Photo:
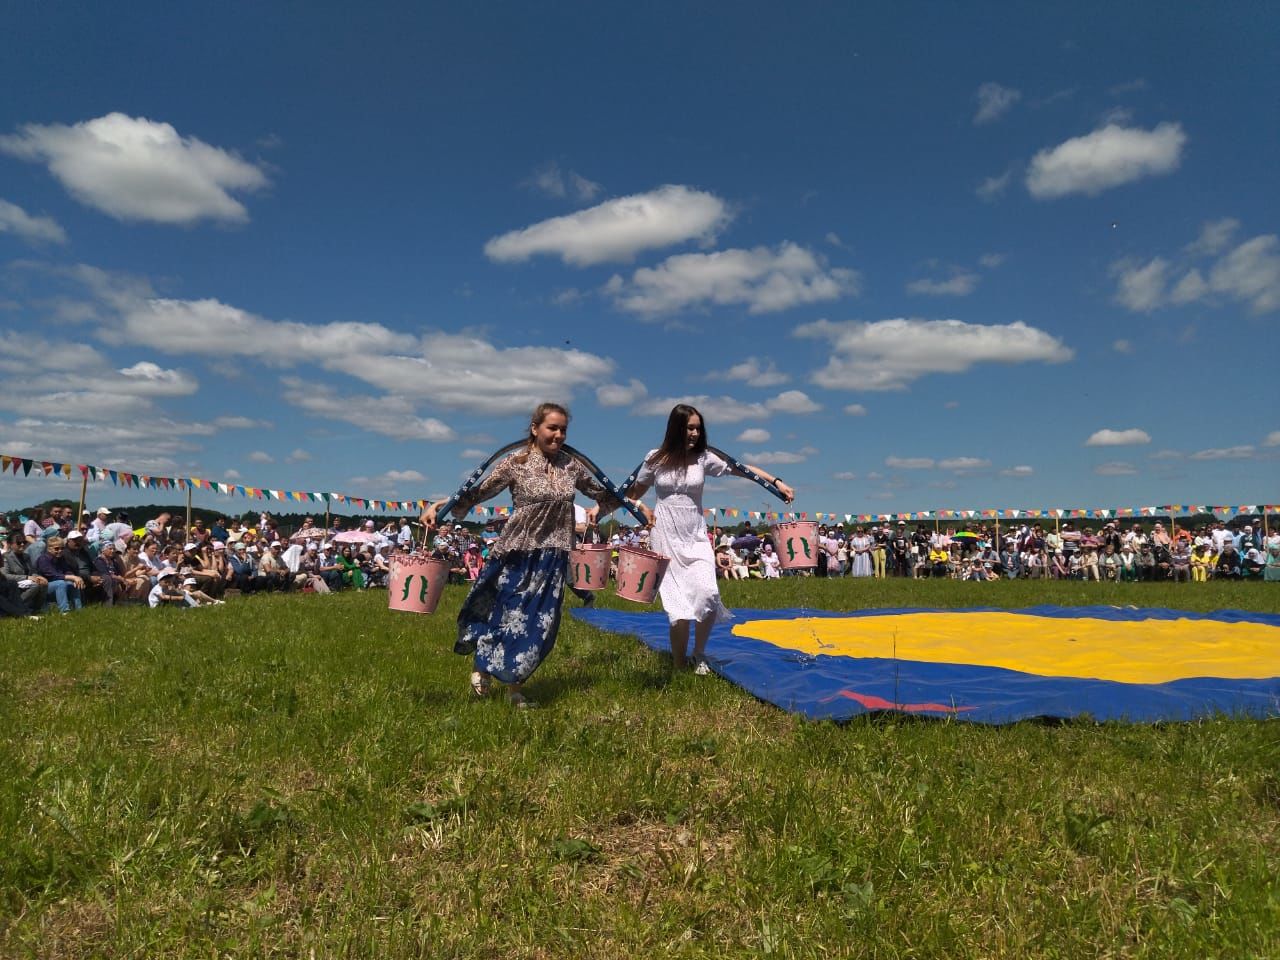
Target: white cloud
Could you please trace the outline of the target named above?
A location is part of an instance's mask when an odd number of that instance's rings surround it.
[[[10,233],[30,243],[48,243],[65,244],[67,240],[65,231],[55,220],[46,216],[32,216],[16,204],[0,199],[0,234]]]
[[[1185,274],[1172,289],[1169,295],[1169,299],[1172,303],[1179,304],[1193,302],[1202,298],[1208,293],[1209,288],[1198,269],[1192,269]]]
[[[819,451],[811,447],[806,447],[798,451],[762,451],[748,452],[743,455],[744,462],[756,465],[781,465],[802,463]]]
[[[51,174],[78,200],[120,220],[139,220],[170,224],[189,224],[206,218],[236,223],[249,220],[245,207],[230,193],[259,190],[269,182],[261,170],[233,153],[180,134],[169,124],[113,113],[74,126],[25,124],[16,135],[0,136],[0,150],[18,158],[46,163]]]
[[[994,82],[984,82],[978,89],[976,95],[978,108],[973,120],[975,126],[993,122],[1012,108],[1022,95],[1020,91],[1006,87]]]
[[[1178,460],[1183,458],[1184,454],[1180,451],[1172,449],[1163,449],[1149,455],[1148,459],[1158,461]]]
[[[641,415],[667,416],[674,405],[681,403],[692,405],[702,413],[710,425],[718,422],[733,423],[754,419],[765,420],[775,412],[794,414],[809,413],[821,408],[800,391],[787,391],[763,402],[743,402],[727,396],[692,395],[651,398],[632,412]]]
[[[816,412],[822,409],[821,405],[817,404],[803,392],[798,390],[790,390],[781,393],[766,402],[767,407],[772,411],[795,415],[801,415]]]
[[[833,479],[846,482],[856,480],[857,478],[857,473],[850,471],[842,471],[833,474]]]
[[[77,410],[75,421],[57,419],[58,415],[47,412],[42,416],[24,417],[8,424],[0,423],[0,450],[10,454],[67,462],[86,463],[132,471],[169,474],[178,470],[177,456],[188,457],[196,448],[189,438],[212,433],[211,429],[199,424],[176,422],[165,417],[83,420]]]
[[[446,424],[434,418],[423,418],[418,416],[411,403],[402,396],[341,395],[324,384],[306,382],[296,377],[282,377],[281,381],[285,389],[283,396],[287,402],[315,416],[350,423],[369,431],[401,440],[449,441],[456,439],[454,431]]]
[[[982,201],[992,202],[1004,194],[1011,181],[1013,171],[1010,169],[999,175],[987,177],[974,189],[976,194]]]
[[[795,336],[829,341],[832,355],[826,366],[815,372],[812,379],[821,386],[836,389],[865,390],[902,390],[919,377],[934,373],[964,373],[978,363],[1065,362],[1075,354],[1057,338],[1020,321],[1005,325],[972,324],[956,320],[930,320],[898,318],[869,323],[855,321],[835,322],[823,320],[797,326]]]
[[[760,428],[748,428],[740,433],[736,439],[738,442],[755,444],[767,442],[771,437],[770,431]]]
[[[234,481],[242,479],[242,475],[236,469],[229,469],[222,472],[222,476],[224,480]]]
[[[558,163],[551,162],[534,173],[528,181],[528,185],[549,196],[560,198],[570,198],[582,202],[588,202],[594,199],[602,189],[601,185],[590,180],[571,170],[563,172]]]
[[[1219,254],[1229,246],[1240,226],[1240,222],[1233,218],[1223,218],[1218,220],[1205,222],[1197,239],[1184,248],[1186,253],[1191,256],[1210,256]]]
[[[1007,259],[1007,254],[999,253],[988,253],[980,256],[978,261],[981,266],[987,269],[995,269],[1002,265]]]
[[[1018,465],[1000,471],[1001,476],[1019,478],[1033,476],[1034,470],[1031,466],[1025,465]]]
[[[614,371],[613,361],[580,350],[548,347],[497,346],[480,336],[466,334],[430,333],[416,341],[414,355],[377,355],[371,352],[334,360],[328,366],[361,379],[394,395],[428,401],[438,407],[487,414],[527,413],[540,402],[550,399],[567,400],[574,389],[609,380]]]
[[[947,459],[940,460],[937,466],[941,469],[961,472],[988,468],[992,465],[990,460],[973,457],[955,457]]]
[[[909,294],[939,296],[967,296],[975,290],[980,278],[975,272],[954,269],[950,277],[944,280],[922,279],[909,282],[906,286],[906,290]]]
[[[1086,135],[1070,139],[1055,147],[1039,151],[1032,159],[1026,178],[1027,189],[1036,198],[1054,198],[1076,193],[1094,196],[1105,190],[1138,180],[1146,176],[1168,174],[1178,168],[1187,138],[1180,125],[1175,123],[1162,123],[1151,131],[1109,124]]]
[[[1094,473],[1101,476],[1125,476],[1136,475],[1138,471],[1132,464],[1120,461],[1111,461],[1099,465],[1094,468]]]
[[[313,458],[312,454],[301,448],[295,448],[285,459],[285,463],[297,463],[311,461]]]
[[[468,448],[460,451],[459,458],[470,461],[482,461],[489,456],[489,452],[483,449],[477,448]]]
[[[780,311],[800,305],[833,300],[857,294],[861,280],[855,270],[828,267],[824,257],[794,243],[784,242],[775,251],[765,247],[674,255],[655,267],[637,269],[628,282],[616,274],[604,288],[622,310],[652,316],[703,305],[746,306],[749,313],[757,314]]]
[[[52,371],[85,373],[104,369],[107,363],[106,358],[91,346],[70,340],[50,341],[26,332],[0,329],[0,372],[32,376]],[[12,392],[12,384],[8,384]]]
[[[358,378],[391,394],[426,400],[446,409],[468,409],[484,414],[525,412],[541,401],[608,377],[614,369],[610,360],[577,350],[542,347],[499,347],[476,335],[431,332],[420,337],[397,332],[377,323],[341,322],[321,324],[269,320],[213,299],[187,300],[152,299],[126,303],[121,325],[102,332],[105,339],[140,343],[170,353],[192,353],[217,356],[242,355],[279,367],[311,362]]]
[[[905,458],[891,455],[885,459],[885,465],[893,469],[905,469],[909,470],[926,469],[934,469],[937,465],[935,460],[931,458],[911,457]]]
[[[1112,272],[1118,279],[1117,300],[1132,310],[1146,312],[1171,304],[1179,305],[1198,301],[1215,294],[1246,303],[1254,313],[1261,314],[1280,309],[1280,239],[1272,234],[1256,236],[1242,243],[1212,264],[1207,281],[1198,268],[1189,269],[1169,291],[1170,263],[1159,256],[1144,264],[1124,259],[1113,265]],[[1230,234],[1224,233],[1206,244],[1203,231],[1200,239],[1193,245],[1207,250]]]
[[[1263,441],[1261,445],[1268,447],[1280,446],[1280,431],[1271,431]]]
[[[1149,312],[1162,304],[1164,300],[1169,264],[1164,258],[1156,257],[1147,263],[1140,265],[1128,260],[1120,261],[1112,266],[1112,274],[1117,277],[1118,285],[1116,300],[1129,309],[1138,312]]]
[[[611,407],[631,406],[643,399],[647,396],[647,389],[641,381],[633,378],[626,384],[611,383],[602,385],[596,389],[597,402],[602,406]]]
[[[843,409],[844,413],[850,416],[864,416],[868,413],[865,405],[855,403],[846,405]]]
[[[707,375],[707,379],[720,380],[741,381],[755,387],[766,387],[779,385],[790,380],[789,375],[777,370],[775,362],[771,359],[763,363],[756,357],[750,357],[724,371],[716,371]]]
[[[270,454],[264,451],[253,451],[246,456],[246,460],[250,462],[262,464],[274,463],[274,457]]]
[[[125,392],[140,396],[179,396],[193,394],[198,388],[198,381],[183,371],[163,368],[152,362],[142,361],[130,367],[119,369],[118,373],[123,380],[112,392]]]
[[[1234,299],[1248,302],[1253,312],[1260,314],[1280,309],[1280,241],[1275,234],[1255,237],[1243,243],[1217,262],[1210,271],[1209,286],[1214,292],[1224,294]]]
[[[1190,455],[1190,459],[1198,461],[1242,459],[1251,459],[1257,454],[1254,445],[1238,445],[1227,448],[1213,448],[1198,451]]]
[[[1115,352],[1123,354],[1131,354],[1133,351],[1133,345],[1128,339],[1118,339],[1111,344]]]
[[[424,483],[429,479],[417,470],[396,470],[392,469],[375,476],[355,476],[350,478],[351,484],[387,496],[392,496],[400,493],[400,487],[407,485]]]
[[[1113,446],[1150,444],[1151,440],[1150,436],[1146,431],[1136,428],[1119,430],[1101,429],[1093,433],[1085,442],[1085,446]]]
[[[136,418],[141,419],[151,416],[154,412],[150,401],[144,397],[93,389],[68,389],[44,393],[23,391],[13,392],[0,391],[0,409],[31,417],[66,417],[81,421],[99,423],[122,422]]]
[[[712,194],[677,185],[666,185],[650,192],[613,199],[590,208],[547,220],[490,239],[483,250],[490,259],[501,262],[521,262],[537,255],[559,256],[565,263],[580,266],[613,261],[630,261],[639,252],[694,240],[710,241],[733,218],[725,202]]]
[[[219,428],[228,429],[273,429],[273,425],[270,421],[260,420],[242,416],[222,416],[214,419],[213,424]]]

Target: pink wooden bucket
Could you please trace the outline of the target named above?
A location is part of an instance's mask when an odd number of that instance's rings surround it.
[[[670,561],[664,556],[629,545],[623,545],[618,548],[617,597],[643,604],[652,603],[657,593],[659,583]]]
[[[773,534],[775,550],[779,556],[782,569],[805,569],[817,567],[819,547],[818,523],[814,521],[793,521],[780,523],[773,525]]]
[[[570,564],[569,579],[570,585],[579,590],[592,591],[604,589],[608,583],[610,562],[612,550],[610,546],[602,544],[584,544],[576,547],[570,552]]]
[[[419,613],[432,613],[436,609],[449,575],[449,565],[447,561],[423,556],[414,555],[396,559],[391,566],[388,591],[390,609],[394,610]]]

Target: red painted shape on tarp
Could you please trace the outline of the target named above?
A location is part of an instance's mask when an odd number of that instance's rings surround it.
[[[836,696],[842,697],[854,700],[869,710],[896,710],[910,713],[935,712],[957,713],[972,710],[973,706],[952,706],[935,703],[918,703],[912,704],[894,703],[878,696],[863,694],[848,690],[841,690]],[[833,696],[822,701],[829,702],[837,697]]]

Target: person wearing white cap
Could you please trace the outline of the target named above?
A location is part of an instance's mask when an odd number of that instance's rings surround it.
[[[201,591],[214,593],[219,592],[223,589],[224,577],[214,570],[206,552],[194,541],[189,541],[184,544],[181,566],[186,570],[186,575],[196,578]]]
[[[169,567],[160,572],[157,581],[148,594],[148,603],[150,607],[155,608],[167,605],[179,605],[185,607],[190,605],[186,594],[176,584],[177,572]]]
[[[186,597],[189,604],[193,606],[221,605],[225,601],[218,600],[200,590],[196,577],[188,576],[181,580],[181,588]]]

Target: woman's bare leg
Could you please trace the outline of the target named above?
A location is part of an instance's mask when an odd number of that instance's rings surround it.
[[[669,630],[670,642],[674,667],[678,670],[686,668],[687,663],[687,657],[689,633],[689,620],[681,620],[671,624]]]
[[[715,622],[714,618],[710,617],[696,622],[695,631],[695,639],[693,653],[694,662],[700,662],[704,657],[710,634]]]

